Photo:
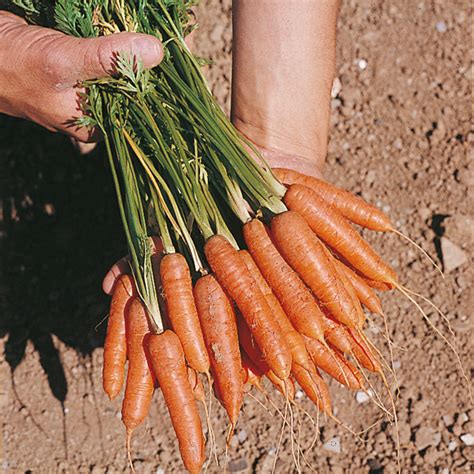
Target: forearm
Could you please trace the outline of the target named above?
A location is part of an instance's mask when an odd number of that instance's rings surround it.
[[[233,0],[233,61],[232,118],[236,126],[259,146],[273,150],[283,150],[304,160],[314,160],[320,168],[326,156],[330,106],[330,92],[334,75],[336,23],[339,5],[339,0]]]

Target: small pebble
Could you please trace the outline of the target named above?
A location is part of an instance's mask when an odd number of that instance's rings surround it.
[[[69,411],[69,408],[64,408],[64,412],[66,415]]]
[[[370,399],[369,395],[366,392],[362,391],[357,391],[356,394],[356,399],[357,403],[362,404],[368,402]]]
[[[469,421],[469,418],[467,414],[463,412],[463,413],[460,414],[457,421],[459,423],[462,425],[468,421]]]
[[[447,31],[447,26],[445,22],[443,21],[438,21],[436,24],[436,30],[441,33],[443,33]]]
[[[364,70],[367,68],[368,64],[366,60],[364,59],[359,59],[357,62],[359,69]]]
[[[445,425],[445,426],[449,427],[453,425],[454,423],[454,418],[450,415],[444,415],[442,418]]]
[[[337,76],[333,81],[331,93],[331,97],[334,99],[335,98],[338,96],[342,89],[342,84],[339,78]]]
[[[276,454],[277,450],[277,449],[273,447],[268,449],[268,454],[272,456],[274,456]]]
[[[397,370],[401,368],[401,362],[399,360],[395,360],[393,363],[393,367],[396,371]]]
[[[323,449],[327,450],[328,451],[336,453],[340,453],[341,451],[340,437],[334,437],[327,442],[323,445]]]
[[[456,441],[453,440],[448,443],[448,450],[452,452],[453,451],[455,451],[458,445]]]
[[[164,469],[160,467],[161,468],[158,468],[155,474],[165,474],[165,470]]]
[[[474,437],[472,434],[468,433],[461,436],[460,437],[461,441],[466,445],[469,446],[473,446],[474,444]]]
[[[245,458],[241,458],[239,459],[230,461],[228,464],[228,468],[230,472],[240,472],[244,471],[248,468],[248,464],[246,459]]]
[[[467,262],[468,258],[466,253],[456,244],[445,237],[441,237],[441,248],[444,270],[447,273],[457,268]]]
[[[299,400],[303,398],[304,394],[304,392],[300,390],[297,390],[296,394],[295,392],[295,398]]]

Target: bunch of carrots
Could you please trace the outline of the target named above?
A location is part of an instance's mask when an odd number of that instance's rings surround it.
[[[263,391],[262,378],[266,376],[289,401],[294,402],[296,382],[320,411],[332,416],[330,395],[321,370],[352,390],[366,389],[361,367],[384,376],[378,351],[362,332],[366,319],[362,305],[372,313],[383,314],[380,301],[374,290],[387,291],[399,284],[394,270],[377,255],[351,224],[355,223],[373,230],[389,232],[394,228],[384,213],[357,197],[320,180],[285,169],[277,169],[274,174],[288,186],[284,199],[289,209],[267,220],[253,218],[242,226],[246,249],[238,250],[223,236],[215,235],[206,241],[204,249],[209,269],[193,282],[187,260],[179,253],[163,254],[161,247],[156,249],[156,260],[159,276],[159,293],[163,293],[166,328],[161,334],[154,334],[149,324],[145,308],[138,296],[132,277],[123,274],[116,282],[111,304],[104,354],[103,387],[112,400],[120,393],[125,377],[126,359],[129,366],[121,415],[129,438],[133,431],[146,417],[155,386],[161,387],[178,440],[184,465],[189,472],[200,472],[205,459],[205,445],[197,401],[206,403],[200,375],[207,379],[228,414],[231,433],[236,425],[245,393],[253,387]]]
[[[27,20],[82,37],[106,35],[121,31],[136,31],[158,36],[165,45],[164,59],[153,71],[145,71],[139,61],[125,51],[117,53],[116,76],[83,83],[87,91],[86,112],[78,125],[98,127],[102,132],[128,247],[131,276],[125,275],[116,282],[110,312],[104,355],[104,389],[112,400],[121,392],[128,362],[122,417],[127,430],[128,449],[133,430],[145,419],[156,385],[161,388],[177,435],[184,464],[190,472],[199,472],[204,462],[205,443],[196,401],[206,402],[201,376],[205,377],[229,415],[231,433],[236,424],[246,391],[253,386],[263,391],[262,378],[268,378],[291,404],[297,383],[321,411],[332,416],[328,389],[320,369],[351,389],[366,389],[363,368],[379,374],[386,383],[380,353],[363,332],[366,319],[362,305],[373,313],[384,314],[375,291],[398,290],[417,305],[429,324],[433,324],[415,301],[412,292],[400,284],[394,270],[360,236],[353,224],[377,231],[401,234],[381,211],[348,192],[317,179],[284,169],[271,170],[255,147],[233,127],[209,91],[198,60],[189,50],[184,37],[197,26],[190,21],[189,8],[196,3],[190,0],[66,0],[10,0],[25,11]],[[153,247],[153,236],[162,243]],[[436,329],[453,350],[452,344]]]

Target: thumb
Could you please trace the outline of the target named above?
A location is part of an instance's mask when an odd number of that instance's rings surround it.
[[[75,40],[71,45],[74,50],[68,52],[68,56],[73,63],[75,80],[82,80],[93,79],[114,74],[116,71],[116,61],[118,53],[127,53],[132,55],[142,62],[145,68],[150,68],[154,67],[160,63],[163,57],[163,48],[161,42],[153,36],[139,33],[124,32],[96,38],[80,39]]]

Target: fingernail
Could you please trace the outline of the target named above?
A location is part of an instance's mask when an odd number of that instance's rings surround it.
[[[146,68],[151,68],[159,64],[163,56],[163,49],[160,41],[152,36],[148,35],[141,35],[133,40],[132,47],[133,51],[136,55],[143,63]]]

